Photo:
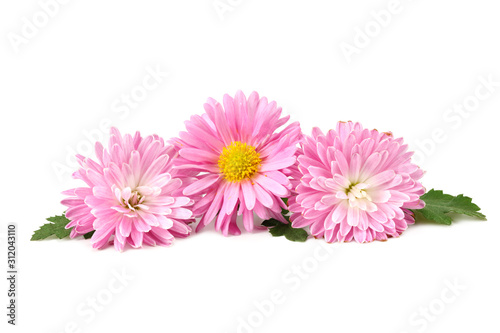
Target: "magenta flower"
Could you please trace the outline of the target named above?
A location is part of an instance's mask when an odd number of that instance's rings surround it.
[[[410,210],[424,208],[424,203],[419,197],[426,192],[419,180],[423,175],[422,169],[411,163],[412,152],[408,152],[402,138],[394,139],[391,133],[381,133],[376,130],[363,129],[359,123],[339,122],[336,129],[330,131],[325,135],[317,128],[313,129],[313,137],[307,136],[302,144],[303,154],[298,157],[298,171],[291,174],[301,178],[294,194],[289,200],[289,208],[293,212],[291,219],[293,227],[301,228],[307,226],[314,237],[324,237],[327,242],[347,242],[353,239],[359,243],[377,240],[386,240],[388,236],[397,237],[410,225],[414,223],[414,217]]]
[[[301,135],[300,126],[296,121],[280,131],[277,130],[288,122],[289,116],[281,117],[281,109],[273,102],[269,103],[265,97],[261,98],[255,91],[247,99],[240,90],[234,99],[226,94],[223,100],[224,107],[213,99],[209,99],[204,106],[206,113],[201,116],[196,115],[186,122],[187,132],[180,132],[180,138],[172,140],[179,151],[180,156],[174,164],[180,169],[196,170],[200,172],[199,180],[184,189],[183,195],[201,194],[205,196],[193,207],[194,215],[202,217],[197,230],[207,225],[218,215],[215,225],[216,230],[221,231],[224,235],[241,233],[236,224],[236,217],[241,214],[245,230],[250,231],[254,229],[253,213],[263,219],[275,218],[286,222],[281,215],[281,208],[286,208],[281,199],[290,195],[291,183],[286,175],[288,167],[292,166],[296,160],[295,154]]]
[[[172,170],[172,163],[176,153],[173,146],[164,144],[163,140],[156,135],[142,138],[137,131],[134,137],[128,134],[122,137],[117,128],[112,128],[108,151],[98,141],[95,146],[97,161],[77,155],[81,168],[73,174],[73,178],[82,180],[88,185],[63,192],[68,198],[61,201],[68,209],[65,215],[71,221],[65,228],[74,227],[70,234],[72,238],[95,230],[90,242],[94,248],[103,248],[113,235],[115,250],[122,251],[127,242],[136,249],[144,244],[169,246],[175,237],[186,237],[192,231],[188,224],[195,221],[189,206],[193,206],[194,200],[182,195],[182,190],[196,179],[190,177],[194,172]]]

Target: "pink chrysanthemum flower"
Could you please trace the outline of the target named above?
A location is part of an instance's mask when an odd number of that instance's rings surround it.
[[[182,195],[182,190],[196,179],[189,177],[193,172],[172,170],[173,159],[177,154],[173,145],[165,145],[163,139],[155,135],[142,138],[137,131],[134,137],[128,134],[123,137],[116,128],[112,128],[107,151],[98,141],[95,146],[97,161],[77,155],[80,169],[73,174],[73,178],[82,180],[88,185],[63,192],[68,198],[61,201],[68,207],[65,215],[71,221],[65,228],[72,228],[71,238],[96,230],[91,240],[93,248],[103,248],[114,235],[114,248],[121,252],[127,242],[136,249],[144,244],[169,246],[175,237],[186,237],[192,231],[188,224],[194,221],[190,207],[195,202],[190,198]]]
[[[386,240],[388,236],[397,237],[410,225],[414,223],[414,218],[410,210],[424,208],[424,203],[419,197],[426,192],[419,180],[423,175],[422,169],[411,163],[412,152],[408,152],[402,138],[394,139],[391,133],[381,133],[376,130],[363,129],[359,123],[339,122],[336,129],[330,131],[325,135],[318,129],[314,128],[312,137],[306,136],[302,144],[303,154],[298,157],[298,175],[300,182],[294,194],[289,200],[289,208],[293,213],[291,217],[292,226],[299,228],[308,226],[312,235],[316,237],[325,237],[327,242],[347,242],[353,239],[359,243],[377,240]]]
[[[288,122],[289,116],[281,117],[281,108],[254,92],[247,99],[240,90],[234,99],[225,94],[222,105],[210,98],[204,106],[206,113],[201,116],[196,115],[186,122],[186,132],[180,132],[180,138],[172,140],[179,151],[180,156],[175,163],[178,168],[198,170],[201,174],[198,181],[183,190],[184,195],[203,194],[203,198],[195,204],[193,211],[196,216],[202,216],[197,230],[207,225],[218,215],[215,225],[216,230],[222,231],[224,235],[241,233],[236,223],[237,216],[242,214],[243,224],[246,230],[250,231],[254,229],[253,213],[263,219],[275,218],[286,222],[280,212],[285,206],[281,199],[290,195],[291,183],[286,174],[287,168],[293,165],[296,160],[295,153],[302,134],[298,122],[292,123],[281,131],[277,130]]]

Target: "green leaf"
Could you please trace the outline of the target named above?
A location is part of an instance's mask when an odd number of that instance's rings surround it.
[[[59,215],[61,216],[56,216],[47,218],[47,221],[52,222],[42,225],[39,230],[35,231],[31,239],[31,241],[39,240],[44,239],[50,236],[54,235],[60,239],[68,237],[71,231],[70,229],[65,229],[65,227],[70,221],[63,215]]]
[[[414,212],[420,212],[426,219],[441,224],[450,225],[453,221],[451,217],[445,214],[452,213],[461,214],[481,219],[486,221],[486,216],[478,211],[481,209],[475,204],[473,203],[471,198],[463,195],[453,196],[448,194],[444,194],[442,190],[436,190],[432,189],[420,198],[427,204],[424,208],[419,210],[414,210]]]
[[[269,232],[275,237],[284,236],[286,233],[288,229],[288,225],[281,223],[275,227],[269,229]]]
[[[92,231],[83,235],[84,239],[88,239],[92,237],[95,231]]]
[[[289,211],[285,209],[282,208],[282,215],[285,216],[289,214]],[[282,200],[288,208],[288,198],[282,198]]]
[[[272,219],[272,220],[263,221],[262,225],[269,227],[269,231],[273,237],[285,236],[285,238],[291,241],[301,242],[305,242],[308,237],[308,233],[304,229],[298,228],[293,228],[290,222],[286,224],[276,220]]]
[[[61,215],[47,218],[47,222],[48,221],[53,223],[48,223],[41,226],[40,229],[35,231],[31,239],[32,241],[45,239],[50,236],[54,235],[60,239],[68,237],[70,235],[72,228],[68,229],[65,228],[70,221],[70,220],[66,218],[64,214]],[[85,234],[82,236],[86,239],[91,238],[95,231],[90,232]]]
[[[308,235],[307,231],[301,228],[292,228],[291,225],[290,226],[285,234],[285,238],[291,241],[300,242],[304,242],[308,239]]]
[[[52,235],[54,235],[54,227],[55,225],[51,223],[47,224],[42,225],[39,230],[36,230],[32,236],[31,241],[39,240],[44,239]]]
[[[270,219],[265,221],[260,225],[262,225],[269,228],[270,227],[274,227],[280,224],[281,224],[281,222],[275,219]]]
[[[275,219],[270,219],[262,222],[262,225],[268,228],[272,236],[276,237],[283,236],[287,239],[291,241],[300,242],[304,242],[308,239],[308,234],[306,230],[299,228],[293,228],[290,222],[288,214],[289,214],[288,210],[282,209],[282,214],[289,224],[287,224]],[[283,200],[286,205],[287,203],[287,198],[281,200]]]

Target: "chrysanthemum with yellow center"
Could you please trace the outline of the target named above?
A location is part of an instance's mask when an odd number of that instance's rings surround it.
[[[261,164],[260,154],[256,152],[255,147],[238,141],[236,141],[225,147],[224,147],[218,161],[218,165],[221,173],[224,175],[225,179],[231,182],[239,182],[245,179],[250,179],[258,170]]]

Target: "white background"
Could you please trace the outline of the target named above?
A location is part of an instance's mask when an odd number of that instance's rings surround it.
[[[500,81],[499,5],[491,0],[459,1],[401,0],[396,14],[378,31],[371,12],[388,9],[390,1],[317,1],[222,0],[231,7],[220,16],[211,1],[68,1],[45,23],[39,1],[3,1],[0,5],[0,35],[1,185],[2,265],[6,262],[5,233],[8,221],[18,223],[18,327],[6,325],[7,284],[3,276],[0,293],[2,332],[62,332],[72,332],[73,321],[81,332],[236,332],[242,320],[252,324],[239,332],[497,332],[500,294],[498,200],[498,110],[500,106],[500,85],[465,116],[446,112],[456,104],[474,103],[476,90],[487,93],[479,77]],[[98,138],[100,122],[110,122],[124,133],[139,130],[145,135],[155,133],[167,138],[177,135],[190,115],[203,112],[202,104],[210,96],[222,101],[223,93],[233,94],[240,88],[248,95],[253,89],[275,101],[308,133],[317,125],[327,131],[339,120],[358,120],[366,127],[393,132],[421,151],[420,163],[427,172],[423,185],[473,197],[488,217],[487,223],[463,217],[450,227],[423,223],[410,227],[401,238],[367,244],[331,245],[332,254],[326,255],[319,239],[296,244],[263,232],[226,238],[209,228],[168,248],[148,248],[118,253],[112,248],[96,252],[86,240],[29,241],[33,231],[43,224],[45,218],[63,212],[61,191],[79,184],[71,180],[67,171],[58,175],[53,167],[66,166],[70,152],[87,147],[86,131]],[[170,73],[134,109],[117,111],[121,96],[139,88],[149,68]],[[113,273],[124,271],[133,278],[118,292],[111,295],[107,285],[115,282]],[[86,302],[94,296],[107,303],[92,316]],[[358,29],[372,28],[367,46],[360,44]],[[26,19],[32,23],[34,15],[40,28],[26,38]],[[348,61],[341,48],[344,42],[355,47],[360,46]],[[299,279],[291,269],[305,265],[310,274]],[[282,292],[281,303],[269,307],[270,294]],[[446,281],[467,287],[453,295]],[[432,319],[425,319],[417,312],[429,307]],[[267,304],[264,317],[254,302]],[[429,143],[435,130],[439,135],[438,143]]]

